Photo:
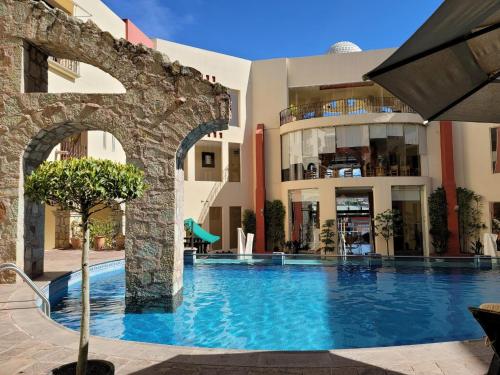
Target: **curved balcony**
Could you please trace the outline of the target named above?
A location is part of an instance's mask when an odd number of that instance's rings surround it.
[[[332,117],[346,115],[355,115],[371,113],[416,113],[412,108],[395,97],[369,97],[365,98],[357,98],[337,99],[295,106],[294,105],[280,112],[280,125],[300,120],[324,117]]]

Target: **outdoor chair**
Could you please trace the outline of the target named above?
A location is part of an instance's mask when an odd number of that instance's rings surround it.
[[[390,175],[393,176],[398,176],[399,174],[399,169],[398,165],[391,165],[390,168]]]
[[[489,344],[494,351],[494,355],[491,361],[487,375],[500,375],[500,359],[499,355],[500,351],[500,303],[488,303],[484,304],[481,304],[479,308],[469,307],[469,309],[474,317],[483,329],[487,336]]]

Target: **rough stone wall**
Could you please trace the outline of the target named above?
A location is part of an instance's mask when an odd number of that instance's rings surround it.
[[[23,262],[18,255],[43,246],[43,210],[23,197],[22,179],[49,155],[51,148],[68,136],[88,130],[102,130],[113,134],[123,146],[128,161],[143,169],[149,188],[144,197],[127,204],[126,271],[127,297],[132,300],[145,300],[174,295],[182,289],[182,205],[180,167],[187,148],[210,131],[227,129],[229,110],[229,99],[225,87],[205,81],[199,71],[175,63],[164,62],[161,53],[121,40],[115,40],[109,33],[100,31],[90,20],[84,23],[56,9],[49,9],[40,2],[27,0],[0,0],[0,174],[0,206],[6,214],[0,216],[0,262],[11,261]],[[23,47],[26,42],[55,57],[77,60],[96,66],[121,81],[127,90],[126,94],[75,94],[21,93]]]
[[[28,43],[24,43],[23,63],[24,69],[23,79],[24,79],[24,93],[41,92],[48,92],[48,64],[47,60],[48,56],[39,49]]]

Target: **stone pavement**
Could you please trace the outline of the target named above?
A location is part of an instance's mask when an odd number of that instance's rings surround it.
[[[462,375],[481,375],[486,373],[492,353],[481,340],[395,347],[307,352],[267,352],[193,348],[139,343],[96,337],[92,337],[90,345],[91,357],[110,360],[115,364],[117,374],[153,375],[157,374],[194,375],[205,374],[258,375],[263,374],[376,375],[381,374]],[[11,285],[0,285],[0,375],[23,374],[48,374],[52,368],[77,359],[78,333],[69,330],[46,318],[34,304],[33,293],[23,284]],[[80,252],[51,250],[46,253],[45,273],[42,283],[61,274],[78,268]],[[122,258],[124,252],[91,252],[91,263]]]

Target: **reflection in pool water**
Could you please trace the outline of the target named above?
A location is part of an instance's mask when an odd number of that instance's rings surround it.
[[[403,263],[374,269],[363,265],[339,265],[335,266],[301,265],[276,266],[253,264],[202,264],[186,267],[184,275],[184,302],[173,314],[155,310],[138,313],[125,312],[124,291],[124,269],[92,276],[92,311],[91,332],[95,335],[137,341],[177,345],[245,349],[280,350],[312,350],[399,345],[479,338],[483,332],[467,310],[469,306],[500,299],[499,270],[480,271],[472,268],[426,267],[420,262]],[[55,304],[52,315],[55,320],[72,329],[79,328],[79,283],[69,287],[67,295]]]

